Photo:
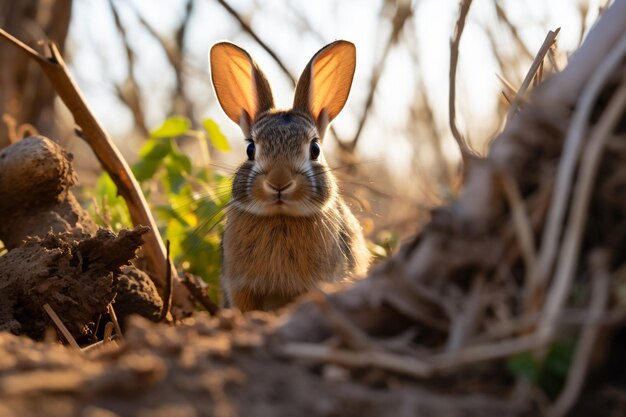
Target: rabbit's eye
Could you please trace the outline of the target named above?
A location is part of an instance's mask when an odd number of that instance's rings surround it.
[[[254,160],[255,154],[255,144],[252,142],[250,142],[247,147],[246,150],[247,155],[249,160]]]
[[[312,160],[317,160],[320,154],[321,150],[319,144],[317,140],[313,140],[310,145],[310,156]]]

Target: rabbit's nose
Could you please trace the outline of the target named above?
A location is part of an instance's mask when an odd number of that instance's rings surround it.
[[[282,167],[276,167],[269,170],[268,174],[264,179],[263,184],[265,191],[270,194],[281,193],[287,193],[294,189],[296,185],[293,176],[289,170]]]
[[[285,193],[291,191],[291,190],[295,185],[295,181],[291,180],[285,184],[277,185],[270,182],[266,180],[263,185],[264,185],[265,190],[270,193]]]

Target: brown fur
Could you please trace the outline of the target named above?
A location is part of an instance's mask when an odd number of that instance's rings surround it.
[[[217,95],[228,94],[228,100],[219,99],[223,106],[228,103],[227,113],[235,115],[241,112],[251,120],[249,125],[244,117],[240,125],[255,149],[255,157],[243,163],[236,172],[233,182],[233,199],[227,215],[223,241],[223,260],[222,283],[227,303],[244,311],[257,309],[270,310],[279,308],[324,282],[336,282],[364,275],[368,267],[369,257],[360,226],[339,194],[336,181],[322,154],[316,159],[312,153],[313,144],[322,140],[326,126],[344,105],[350,86],[354,69],[354,46],[344,41],[339,41],[324,48],[313,57],[298,85],[296,96],[297,109],[285,111],[257,108],[248,105],[272,95],[265,83],[253,82],[265,77],[244,50],[229,44],[218,44],[220,58],[212,69],[215,78],[227,81],[216,90]],[[250,78],[255,87],[240,99],[230,91],[241,87],[239,82],[229,86],[229,52],[238,59],[233,70],[241,75],[242,50],[250,64]],[[339,76],[320,72],[322,80],[316,79],[316,57],[335,62]],[[324,91],[324,98],[308,97],[311,91]],[[245,105],[257,112],[248,115]],[[337,94],[329,83],[338,86]],[[309,101],[315,109],[306,107]]]
[[[233,305],[244,311],[254,309],[272,310],[282,306],[298,296],[311,290],[320,282],[335,282],[364,275],[368,266],[369,255],[365,246],[360,226],[352,214],[342,202],[338,201],[338,206],[328,210],[328,214],[306,217],[280,216],[256,216],[236,209],[229,214],[223,238],[224,262],[222,274],[226,295]]]

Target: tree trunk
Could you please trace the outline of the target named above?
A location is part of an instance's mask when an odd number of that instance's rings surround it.
[[[22,137],[15,138],[15,127],[27,123],[32,124],[38,131],[55,138],[55,117],[54,104],[55,92],[36,63],[15,48],[3,46],[0,50],[0,112],[3,120],[0,124],[0,148]],[[72,0],[0,0],[0,27],[33,45],[42,38],[52,40],[63,50],[69,26]]]

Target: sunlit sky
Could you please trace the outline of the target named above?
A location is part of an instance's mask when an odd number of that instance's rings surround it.
[[[373,67],[384,47],[390,29],[380,17],[383,2],[378,0],[318,0],[314,1],[278,0],[271,1],[233,0],[230,4],[244,16],[251,18],[252,27],[276,52],[294,75],[299,75],[311,56],[326,43],[340,38],[355,42],[357,49],[357,69],[350,98],[346,107],[333,124],[341,137],[352,138],[363,108]],[[373,113],[367,122],[359,148],[364,158],[387,158],[400,173],[407,169],[413,149],[410,143],[421,138],[408,137],[405,129],[409,108],[415,96],[415,74],[422,70],[429,98],[435,109],[438,128],[446,136],[445,149],[452,159],[456,157],[456,148],[448,132],[447,118],[449,43],[458,13],[458,2],[451,0],[417,0],[413,26],[418,39],[415,47],[421,64],[417,67],[406,47],[392,49],[376,94]],[[128,73],[122,40],[116,30],[107,0],[81,0],[75,2],[70,30],[70,45],[72,68],[91,105],[107,130],[116,138],[127,137],[133,123],[131,114],[116,98],[109,80],[123,81]],[[498,25],[492,0],[474,0],[462,40],[458,73],[458,91],[457,112],[461,129],[480,147],[485,135],[494,131],[492,116],[495,112],[501,86],[496,76],[497,66],[484,27],[496,27],[499,42],[511,45],[511,35]],[[204,117],[214,117],[235,147],[242,142],[237,126],[228,119],[217,105],[208,81],[207,57],[210,46],[218,40],[228,39],[248,50],[269,77],[279,107],[289,107],[293,96],[292,85],[267,53],[260,48],[215,1],[197,0],[186,41],[189,61],[201,74],[191,77],[189,87],[202,110],[197,116],[197,123]],[[166,117],[168,93],[174,83],[174,76],[161,49],[153,38],[138,24],[129,2],[164,36],[169,37],[184,14],[184,0],[115,0],[131,40],[131,47],[138,52],[136,71],[138,80],[148,93],[143,98],[149,127],[155,127]],[[577,47],[581,28],[578,0],[508,0],[501,3],[517,26],[526,45],[533,53],[539,49],[548,30],[561,27],[558,42],[559,51],[572,51]],[[291,9],[296,9],[318,33],[298,32],[292,23],[297,19]],[[600,0],[591,0],[588,26],[595,21]],[[522,60],[521,79],[530,63]]]

